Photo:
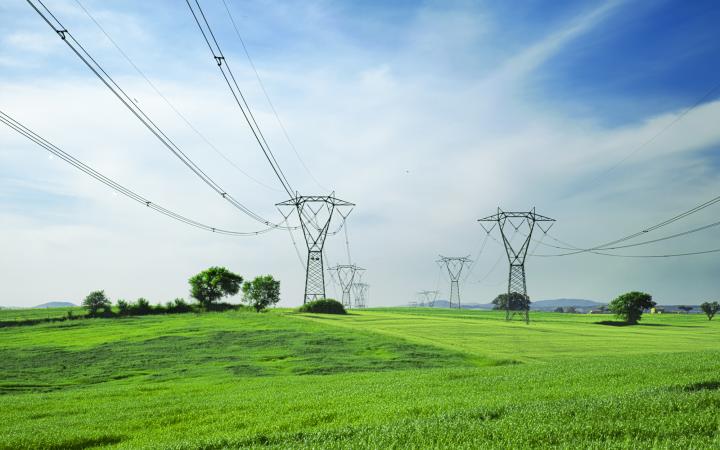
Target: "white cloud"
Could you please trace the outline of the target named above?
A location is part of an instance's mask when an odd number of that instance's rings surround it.
[[[548,32],[548,37],[505,59],[505,63],[477,79],[446,78],[444,68],[429,69],[426,61],[410,56],[398,60],[360,50],[352,62],[345,62],[355,49],[337,30],[317,32],[324,38],[336,32],[337,39],[323,62],[315,55],[289,55],[285,66],[273,55],[268,69],[259,53],[255,57],[285,124],[308,165],[322,182],[336,189],[339,197],[358,203],[349,225],[353,256],[367,270],[371,304],[403,304],[418,290],[435,288],[437,253],[465,255],[474,252],[483,238],[475,220],[500,206],[513,209],[537,206],[539,212],[557,218],[556,234],[580,245],[590,245],[638,229],[712,196],[713,179],[696,151],[720,142],[716,126],[720,103],[710,103],[694,110],[654,143],[587,190],[568,195],[567,190],[612,165],[681,112],[661,111],[638,124],[610,129],[570,117],[563,111],[526,97],[521,90],[539,66],[568,43],[600,24],[619,6],[612,1],[570,22],[564,30]],[[108,189],[54,160],[3,127],[0,132],[2,170],[36,187],[72,195],[80,200],[67,209],[28,202],[21,205],[23,213],[0,213],[0,270],[7,279],[28,281],[31,273],[42,273],[46,282],[24,289],[25,283],[6,283],[3,304],[31,304],[64,297],[76,301],[90,289],[105,288],[112,297],[145,297],[163,301],[186,294],[186,278],[209,264],[223,264],[247,276],[273,272],[283,281],[284,304],[300,302],[304,277],[287,234],[282,231],[251,239],[223,237],[185,227],[111,194]],[[0,107],[62,148],[162,205],[203,221],[229,228],[253,229],[257,225],[228,206],[188,172],[91,77],[66,79],[35,77],[30,81],[0,81]],[[605,299],[629,287],[657,292],[660,301],[678,301],[682,292],[692,296],[685,303],[718,290],[712,275],[698,280],[709,259],[657,261],[611,260],[584,255],[576,258],[530,261],[527,268],[532,298],[574,296]],[[271,184],[273,176],[213,68],[189,49],[187,61],[175,63],[184,69],[153,81],[215,144],[250,172]],[[135,76],[117,79],[183,148],[230,192],[264,214],[274,214],[273,204],[285,198],[242,177],[209,149]],[[232,64],[289,179],[303,192],[316,193],[316,188],[288,148],[246,64],[236,55]],[[458,37],[442,30],[475,26],[478,34],[492,32],[487,14],[454,11],[435,24],[421,13],[407,35],[428,27],[429,42],[410,39],[396,53],[427,56],[428,46],[451,49]],[[462,288],[465,301],[487,301],[502,289],[507,267],[503,260],[483,284],[469,283]],[[274,11],[275,17],[309,20],[301,25],[307,34],[330,18],[312,8],[302,16]],[[502,252],[492,241],[470,280],[488,272]],[[329,264],[344,260],[343,238],[328,239]],[[700,236],[660,248],[695,248],[709,245]],[[149,54],[168,42],[152,35],[146,39]],[[54,214],[56,221],[38,218],[38,212]],[[110,50],[101,55],[112,62],[119,57]]]

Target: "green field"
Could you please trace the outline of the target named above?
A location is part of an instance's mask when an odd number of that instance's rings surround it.
[[[76,316],[83,316],[87,313],[83,308],[77,307],[61,307],[59,308],[40,308],[18,309],[0,309],[0,323],[6,322],[35,320],[54,319],[66,317],[69,311]]]
[[[0,329],[0,448],[206,448],[266,447],[289,448],[510,448],[537,447],[580,448],[720,448],[720,321],[710,322],[702,315],[644,316],[640,326],[622,327],[597,324],[611,316],[532,313],[532,323],[504,322],[504,313],[418,309],[374,309],[341,316],[300,314],[281,309],[262,314],[243,311],[114,319],[88,319]]]

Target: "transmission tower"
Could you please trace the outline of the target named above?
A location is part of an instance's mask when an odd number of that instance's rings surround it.
[[[440,258],[437,263],[445,266],[448,272],[451,282],[450,296],[449,300],[451,309],[455,303],[459,309],[461,307],[460,302],[459,281],[461,273],[465,264],[471,262],[469,255],[464,257],[447,257],[440,255]]]
[[[325,297],[323,250],[328,232],[335,210],[350,209],[355,205],[349,202],[335,198],[334,193],[328,196],[296,196],[284,202],[278,203],[278,207],[293,207],[298,215],[308,251],[306,266],[306,274],[305,291],[303,303]],[[347,211],[342,217],[347,217],[351,211]]]
[[[352,307],[352,287],[356,279],[357,274],[365,270],[355,264],[345,264],[343,265],[339,264],[328,269],[336,272],[342,292],[342,304],[347,308]]]
[[[354,308],[365,308],[367,305],[367,296],[369,288],[369,284],[362,282],[354,283],[352,285],[354,297]]]
[[[436,300],[439,293],[437,290],[431,291],[426,290],[418,292],[418,295],[420,299],[420,305],[423,306],[434,307],[435,300]]]
[[[555,220],[535,213],[535,208],[528,212],[512,212],[502,211],[498,206],[498,213],[478,220],[489,235],[496,226],[500,232],[509,262],[508,297],[506,304],[506,320],[510,320],[517,311],[511,304],[516,297],[520,295],[522,310],[525,322],[529,324],[529,309],[530,301],[527,292],[525,266],[525,260],[531,240],[533,231],[536,224],[545,234],[549,231]],[[511,244],[512,236],[508,238],[509,227],[525,236],[519,248]],[[483,222],[493,223],[489,229]]]

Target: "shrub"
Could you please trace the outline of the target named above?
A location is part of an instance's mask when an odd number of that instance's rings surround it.
[[[343,305],[339,302],[333,299],[320,299],[306,303],[299,308],[299,312],[312,313],[339,314],[346,314],[346,311]]]
[[[166,312],[171,313],[187,313],[193,311],[192,306],[187,303],[183,298],[177,298],[170,302],[166,303]]]
[[[643,310],[653,308],[657,304],[652,300],[652,296],[646,293],[634,291],[620,295],[609,304],[609,309],[617,316],[621,318],[629,324],[637,324],[641,317]]]
[[[118,299],[117,302],[118,311],[120,315],[128,315],[130,312],[130,304],[126,301],[122,299]]]
[[[91,292],[83,301],[81,305],[87,309],[90,316],[97,316],[99,311],[102,309],[105,313],[110,311],[111,303],[109,299],[106,296],[103,290]]]
[[[129,306],[128,313],[131,315],[147,315],[152,313],[153,309],[148,300],[144,298],[139,298]]]

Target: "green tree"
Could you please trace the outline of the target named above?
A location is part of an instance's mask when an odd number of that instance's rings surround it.
[[[147,299],[141,297],[137,299],[135,303],[131,306],[131,310],[133,314],[138,315],[149,315],[152,311],[152,306]]]
[[[105,296],[104,290],[100,290],[91,292],[82,302],[82,306],[86,308],[90,316],[96,316],[101,309],[105,312],[110,311],[111,305],[111,301]]]
[[[191,296],[199,301],[201,305],[207,308],[213,303],[224,297],[235,295],[239,292],[243,282],[243,277],[230,271],[224,267],[211,267],[188,279],[191,287]]]
[[[529,297],[516,292],[509,294],[499,294],[492,302],[494,310],[504,310],[508,309],[512,311],[521,311],[529,309],[530,302]],[[508,301],[509,303],[509,309],[508,306]]]
[[[609,310],[629,324],[637,324],[641,317],[644,310],[654,307],[657,303],[652,300],[652,296],[646,293],[633,291],[621,295],[608,304]]]
[[[246,282],[242,287],[243,293],[243,302],[247,303],[254,308],[258,313],[269,306],[278,303],[280,299],[280,282],[276,280],[270,275],[265,275],[257,277],[250,282]]]
[[[122,299],[118,299],[116,303],[117,303],[118,310],[120,315],[128,315],[130,310],[130,304],[126,301]]]
[[[689,313],[693,308],[692,306],[681,305],[677,307],[679,308],[677,309],[684,311],[685,313]]]
[[[712,319],[717,312],[720,312],[720,303],[716,301],[712,302],[705,302],[700,305],[701,310],[708,316],[708,320],[713,320]]]

